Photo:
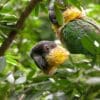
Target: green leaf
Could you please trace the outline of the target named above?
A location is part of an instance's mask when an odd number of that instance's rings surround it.
[[[68,0],[63,0],[64,4],[67,5],[68,5]]]
[[[34,10],[35,17],[36,16],[40,15],[39,14],[40,9],[40,5],[38,3]]]
[[[63,3],[59,2],[55,2],[55,3],[59,9],[63,10],[64,8],[65,10],[65,5]]]
[[[41,3],[40,6],[42,11],[46,13],[48,13],[48,11],[45,5],[46,4]]]
[[[92,36],[90,37],[92,38],[100,43],[100,34],[98,33],[92,33],[88,35]],[[98,27],[98,26],[97,25],[97,27]]]
[[[59,25],[62,25],[63,23],[63,17],[62,13],[56,4],[55,4],[54,8],[57,20]]]
[[[95,53],[96,55],[96,50],[94,45],[94,41],[93,40],[92,41],[90,37],[86,36],[84,36],[81,40],[81,42],[85,49],[86,49],[94,55]]]
[[[100,55],[100,43],[98,48],[97,46],[96,48],[96,54],[99,55]]]
[[[16,56],[13,56],[9,54],[7,56],[6,54],[7,63],[11,64],[12,65],[18,65],[18,61],[17,63],[16,58],[17,60]]]
[[[68,0],[68,3],[75,6],[80,9],[80,3],[82,3],[78,0]]]
[[[2,72],[6,65],[6,61],[5,57],[0,57],[0,72]]]
[[[6,22],[10,21],[11,23],[11,21],[16,22],[18,18],[16,18],[18,17],[12,14],[6,13],[0,13],[0,21],[8,21]]]
[[[93,42],[93,43],[95,47],[94,47],[96,51],[97,52],[95,53],[100,55],[100,34],[98,33],[92,33],[88,35],[92,38]]]

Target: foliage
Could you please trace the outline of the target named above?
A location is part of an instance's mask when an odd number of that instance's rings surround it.
[[[3,100],[67,100],[65,99],[72,100],[93,100],[100,99],[100,65],[96,65],[96,63],[93,65],[90,64],[92,58],[88,58],[83,55],[79,54],[80,55],[71,55],[71,58],[66,62],[62,65],[60,65],[56,73],[52,76],[48,76],[43,74],[37,67],[29,55],[30,50],[34,45],[36,43],[39,41],[44,40],[56,40],[56,37],[51,28],[51,24],[48,17],[48,6],[49,0],[44,0],[38,4],[27,19],[24,25],[22,30],[18,33],[16,38],[13,42],[10,47],[7,51],[4,57],[0,57],[0,99]],[[29,2],[29,0],[1,0],[0,3],[0,45],[1,45],[3,41],[7,38],[10,31],[15,29],[15,25],[19,17],[23,10]],[[96,23],[100,23],[100,4],[99,0],[87,0],[84,2],[79,1],[81,0],[64,0],[65,4],[70,4],[76,6],[80,8],[81,5],[85,5],[84,8],[86,9],[87,15],[91,18],[96,19],[94,20],[98,22]],[[59,24],[60,22],[62,25],[62,21],[63,21],[61,13],[57,7],[60,6],[56,4],[56,13],[57,17],[59,14],[58,20],[60,20]],[[87,44],[87,39],[89,38],[84,38],[82,42],[84,43],[82,44]],[[100,62],[100,55],[97,55],[97,61],[95,62]],[[92,45],[90,49],[92,53]],[[97,48],[93,46],[93,48]],[[89,42],[88,45],[90,44]],[[100,50],[99,48],[98,51]]]

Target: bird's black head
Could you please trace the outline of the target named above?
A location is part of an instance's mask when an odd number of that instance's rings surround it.
[[[45,56],[54,48],[57,46],[53,41],[42,41],[40,42],[33,47],[31,51],[30,55],[35,62],[36,64],[41,70],[46,71],[47,70],[49,66],[47,61],[46,60]]]
[[[69,52],[65,50],[62,46],[56,44],[55,42],[51,41],[42,41],[40,42],[33,47],[31,51],[30,55],[35,62],[38,67],[45,73],[51,75],[55,73],[58,65],[63,63],[65,60],[69,58]]]
[[[50,6],[49,9],[49,18],[52,23],[52,24],[57,25],[58,25],[58,22],[56,16],[55,11],[53,6]]]
[[[59,25],[59,24],[57,20],[55,9],[56,4],[62,5],[59,9],[59,10],[64,11],[65,9],[64,3],[63,0],[51,0],[49,6],[49,18],[52,23],[52,24],[60,26]],[[62,6],[63,6],[63,7],[62,8]]]

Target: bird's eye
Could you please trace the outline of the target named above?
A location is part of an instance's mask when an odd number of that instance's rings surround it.
[[[54,48],[55,48],[56,45],[51,45],[52,50]]]
[[[45,52],[49,52],[50,49],[48,45],[44,45],[44,50]]]

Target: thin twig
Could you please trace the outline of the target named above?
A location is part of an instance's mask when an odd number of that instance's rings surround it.
[[[0,48],[0,56],[3,56],[6,51],[9,47],[12,42],[17,34],[18,34],[18,31],[22,28],[25,21],[31,12],[40,1],[43,1],[41,0],[31,0],[29,3],[29,4],[22,13],[19,19],[16,24],[15,29],[17,30],[12,30],[9,34],[7,39],[5,39]]]

